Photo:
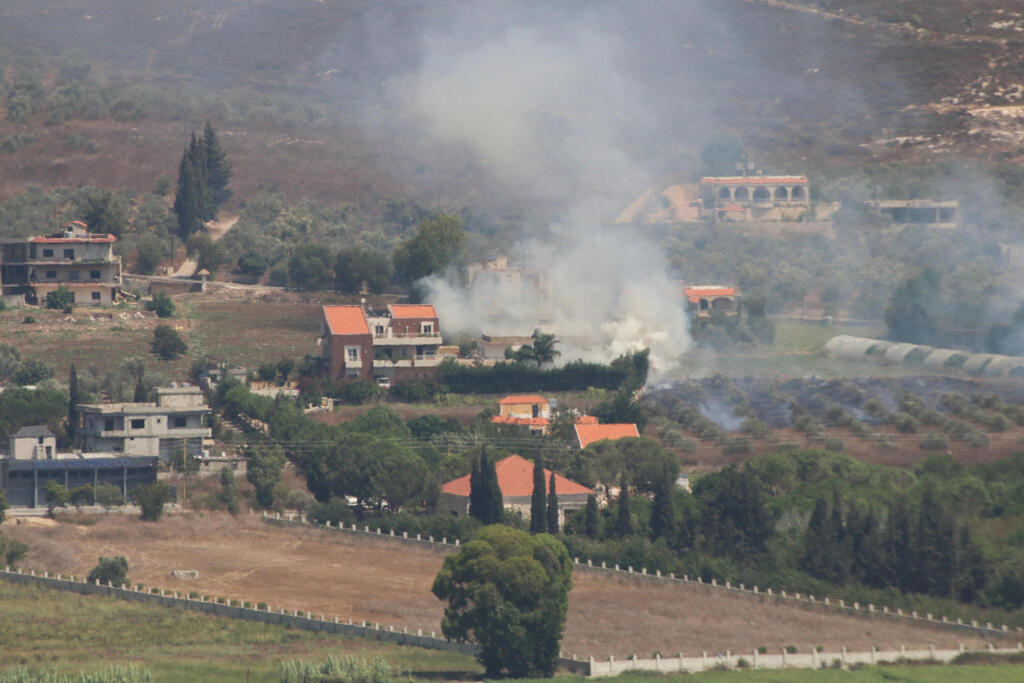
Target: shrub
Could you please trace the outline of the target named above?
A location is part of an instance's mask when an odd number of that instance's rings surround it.
[[[154,331],[154,338],[151,344],[152,352],[163,360],[170,360],[178,357],[188,352],[188,346],[178,333],[168,325],[158,325]]]
[[[260,255],[254,252],[249,252],[238,259],[237,264],[239,269],[243,274],[255,276],[262,275],[266,270],[268,266],[267,260]]]
[[[128,564],[126,558],[122,556],[110,557],[104,557],[100,556],[98,564],[88,573],[87,582],[93,583],[98,580],[103,584],[112,585],[120,585],[127,582]]]
[[[36,319],[32,316],[31,315],[27,315],[23,320],[23,324],[32,324],[36,323]]]
[[[845,445],[843,439],[836,437],[828,437],[823,444],[826,450],[836,452],[842,452]]]
[[[796,654],[798,651],[797,647],[793,645],[787,645],[785,648],[786,653],[789,654]]]
[[[70,289],[62,285],[57,288],[47,293],[44,300],[44,304],[47,309],[62,310],[74,304],[74,296]]]
[[[338,389],[335,396],[347,404],[356,405],[360,405],[375,401],[379,399],[383,396],[383,391],[373,380],[359,379],[342,384]]]
[[[279,668],[279,680],[284,683],[390,683],[394,678],[394,674],[388,664],[377,658],[369,661],[349,656],[338,658],[329,655],[326,660],[316,663],[293,660],[282,662]]]
[[[133,501],[140,506],[141,510],[140,518],[146,521],[157,521],[162,515],[164,506],[171,498],[171,489],[164,481],[151,484],[137,486],[131,491]]]
[[[911,415],[904,413],[900,413],[895,416],[894,425],[899,432],[904,433],[917,433],[920,429],[920,424],[918,420]]]
[[[923,436],[919,443],[919,447],[923,450],[947,450],[949,447],[949,440],[944,434],[934,433],[930,433]]]
[[[159,318],[167,318],[173,316],[175,309],[175,305],[168,294],[162,292],[158,292],[153,295],[152,300],[146,302],[145,306],[146,310],[155,312]]]
[[[21,362],[17,367],[12,376],[14,383],[21,386],[34,385],[53,377],[54,373],[53,367],[47,362],[40,359],[28,359]]]

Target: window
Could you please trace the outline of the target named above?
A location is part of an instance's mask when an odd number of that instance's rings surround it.
[[[145,428],[145,419],[132,419],[130,423],[132,429],[141,429]]]
[[[379,324],[375,326],[375,336],[381,337],[385,335],[385,326]]]
[[[187,418],[183,417],[174,417],[172,421],[172,428],[185,428],[187,425]]]
[[[97,270],[91,270],[90,273],[90,278],[96,280],[100,279],[101,277],[101,271]]]
[[[77,281],[80,277],[80,272],[78,271],[71,271],[69,274],[69,279]]]
[[[95,292],[91,292],[91,299],[97,301],[101,300],[101,293],[98,291],[93,291]]]
[[[42,253],[44,258],[49,257],[53,257],[54,255],[54,250],[52,249],[43,249]]]
[[[50,270],[46,272],[46,278],[49,279],[55,279],[56,277],[56,271]]]
[[[106,419],[104,422],[104,431],[114,431],[114,419]]]
[[[64,249],[63,251],[63,255],[65,259],[74,260],[74,253],[75,255],[74,249]]]
[[[345,356],[346,362],[352,363],[355,362],[359,362],[359,346],[345,346]]]
[[[423,322],[421,328],[422,334],[427,335],[433,335],[433,323],[427,322]]]

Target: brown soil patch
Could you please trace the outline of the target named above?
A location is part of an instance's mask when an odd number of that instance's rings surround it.
[[[6,522],[4,532],[31,545],[24,568],[85,575],[102,555],[126,555],[132,580],[150,586],[255,602],[268,602],[271,606],[439,632],[443,605],[430,594],[431,584],[445,557],[441,551],[395,541],[306,528],[282,528],[265,524],[255,515],[234,519],[223,513],[170,515],[157,524],[146,524],[132,517],[111,514],[90,527],[65,524],[49,528]],[[866,649],[873,645],[888,647],[954,646],[959,642],[978,647],[983,641],[949,630],[815,612],[703,588],[577,571],[563,647],[565,652],[586,656],[687,652],[748,651],[760,646],[772,648],[786,646]],[[172,569],[198,569],[199,580],[171,579]]]

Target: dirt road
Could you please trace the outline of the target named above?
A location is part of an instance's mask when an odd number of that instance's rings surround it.
[[[213,242],[219,241],[223,236],[229,230],[238,222],[239,215],[225,217],[219,221],[215,221],[207,224],[207,231]],[[194,275],[197,269],[197,262],[195,257],[190,257],[183,262],[175,271],[172,275],[174,277],[190,277]]]

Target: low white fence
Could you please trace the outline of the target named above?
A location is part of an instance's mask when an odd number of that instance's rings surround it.
[[[904,649],[880,651],[874,648],[868,652],[849,652],[844,648],[838,652],[787,653],[784,649],[780,654],[762,654],[755,651],[745,654],[727,652],[723,655],[709,655],[703,651],[699,656],[687,657],[681,653],[675,657],[655,657],[651,659],[632,658],[620,660],[610,658],[606,661],[589,660],[590,675],[594,677],[613,676],[627,671],[638,670],[666,673],[680,672],[693,673],[724,669],[756,668],[761,669],[806,668],[819,668],[833,666],[868,665],[914,661],[948,663],[966,650],[962,647],[954,650],[908,650]],[[1023,652],[1022,646],[1019,642],[1015,648],[996,649],[990,646],[987,651],[997,654],[1010,654]]]

